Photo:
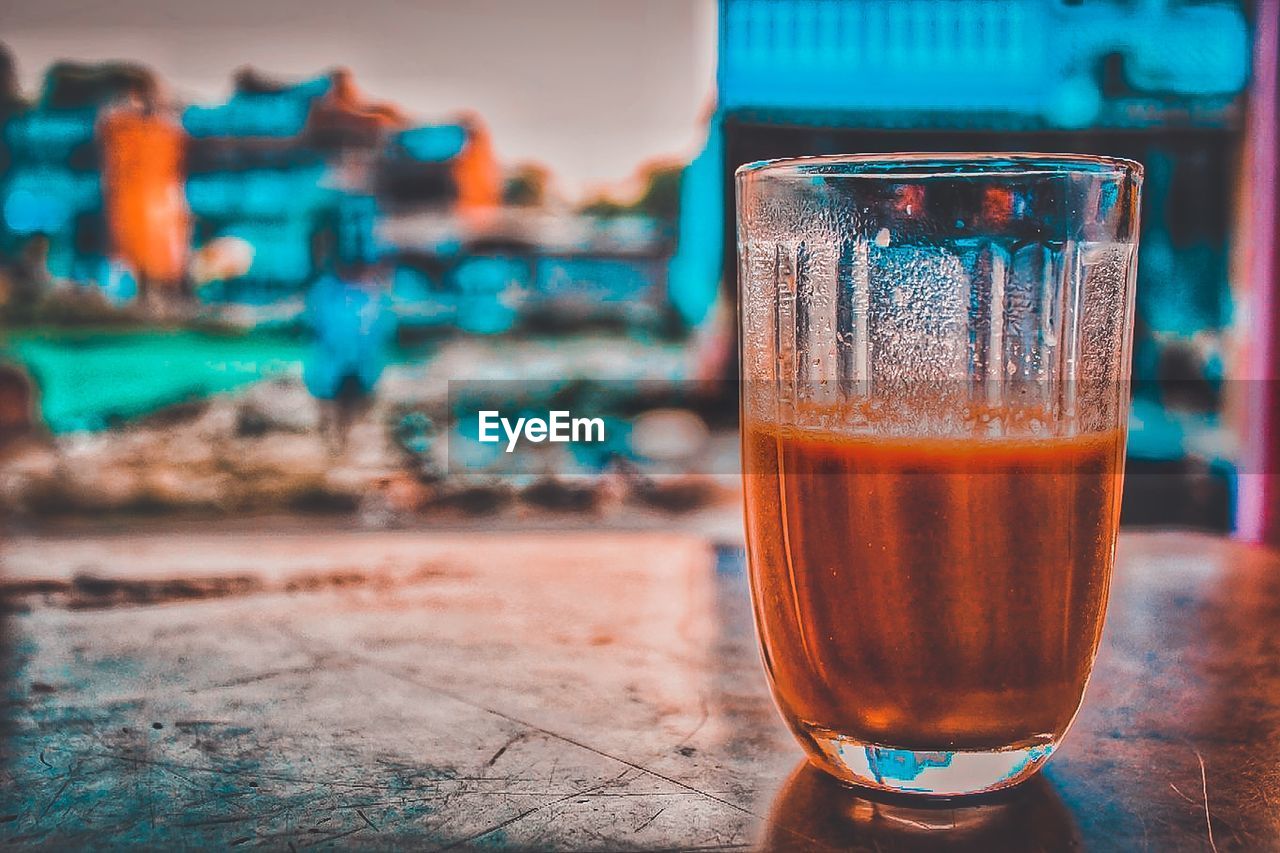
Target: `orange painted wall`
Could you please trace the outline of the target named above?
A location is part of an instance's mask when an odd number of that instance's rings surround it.
[[[150,283],[165,287],[175,287],[183,278],[189,245],[190,221],[183,184],[185,135],[179,126],[164,117],[126,109],[110,113],[100,122],[99,133],[102,145],[104,206],[114,254]]]

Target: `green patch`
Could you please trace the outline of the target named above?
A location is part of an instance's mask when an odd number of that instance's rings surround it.
[[[0,356],[24,365],[37,384],[43,419],[52,432],[97,431],[174,404],[227,392],[268,377],[299,372],[307,344],[301,341],[260,332],[224,335],[187,331],[40,330],[31,329],[9,335],[0,351]]]

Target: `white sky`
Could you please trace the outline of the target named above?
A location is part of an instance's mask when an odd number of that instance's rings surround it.
[[[560,189],[573,196],[626,179],[644,159],[666,155],[689,156],[700,146],[703,123],[714,89],[716,0],[0,0],[0,40],[14,52],[24,86],[33,94],[45,67],[54,59],[134,59],[152,66],[183,96],[197,101],[226,97],[234,68],[248,63],[282,77],[303,77],[339,63],[350,67],[368,96],[394,101],[422,120],[443,119],[457,109],[475,109],[490,127],[499,156],[507,163],[528,159],[542,161],[555,171]]]

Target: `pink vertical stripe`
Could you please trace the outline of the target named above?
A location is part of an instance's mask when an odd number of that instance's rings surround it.
[[[1280,27],[1280,0],[1260,0],[1256,7],[1253,78],[1247,129],[1252,169],[1250,173],[1252,208],[1249,224],[1248,271],[1250,278],[1248,316],[1250,322],[1248,350],[1240,379],[1246,380],[1244,453],[1240,466],[1236,527],[1238,537],[1247,541],[1280,544],[1280,370],[1277,365],[1280,356],[1280,308],[1277,252],[1280,248],[1280,223],[1277,219],[1280,185],[1277,157],[1277,115],[1278,31]]]

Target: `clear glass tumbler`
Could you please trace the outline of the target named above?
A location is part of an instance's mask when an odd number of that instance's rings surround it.
[[[1141,166],[1114,158],[1028,154],[905,154],[794,159],[750,164],[737,171],[744,481],[751,584],[758,636],[775,703],[814,763],[847,783],[945,797],[994,790],[1028,778],[1047,760],[1077,714],[1102,630],[1117,533],[1127,419]]]

